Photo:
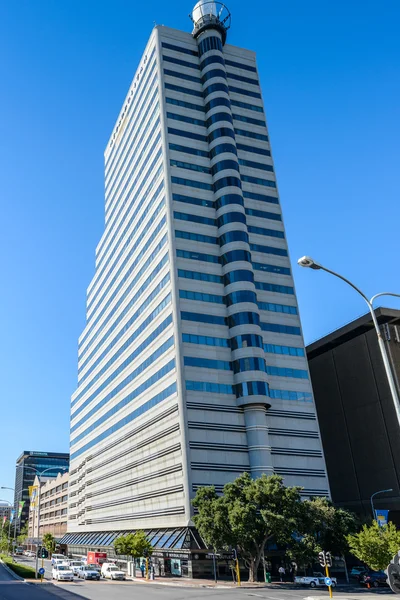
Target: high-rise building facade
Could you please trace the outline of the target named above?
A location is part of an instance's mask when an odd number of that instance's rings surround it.
[[[171,532],[191,525],[191,500],[199,486],[214,484],[218,490],[245,470],[255,476],[274,473],[283,475],[287,484],[304,486],[304,495],[329,494],[273,164],[255,56],[253,52],[225,44],[229,13],[218,14],[215,2],[207,2],[193,11],[195,26],[192,34],[157,25],[153,30],[105,151],[105,229],[96,251],[96,271],[87,293],[87,323],[79,341],[78,386],[71,404],[71,467],[67,543],[109,546],[119,531],[141,528],[154,532],[164,530],[151,542],[161,548]],[[80,537],[72,532],[94,533]]]
[[[28,523],[29,515],[29,486],[32,486],[36,476],[42,474],[45,476],[56,477],[59,472],[63,473],[69,470],[69,453],[63,453],[32,451],[23,451],[16,463],[15,487],[14,498],[14,507],[16,516],[20,515],[18,522],[18,528],[21,529]]]

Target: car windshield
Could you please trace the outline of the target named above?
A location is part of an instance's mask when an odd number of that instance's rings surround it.
[[[90,566],[85,566],[84,569],[90,571],[95,570],[93,567],[89,565]]]
[[[110,565],[109,570],[118,571],[119,569],[115,566],[111,566]]]
[[[66,566],[60,565],[56,568],[58,568],[58,570],[68,570],[68,567]]]

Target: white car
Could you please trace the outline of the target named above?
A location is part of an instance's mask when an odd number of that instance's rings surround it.
[[[53,554],[51,560],[52,564],[54,565],[56,561],[64,561],[66,560],[66,556],[62,554]]]
[[[325,577],[318,576],[306,577],[296,576],[294,582],[298,584],[311,586],[311,588],[320,587],[326,586],[325,581]],[[337,578],[331,577],[332,584],[332,588],[336,587],[337,583]]]
[[[118,568],[115,564],[109,563],[105,563],[102,565],[101,572],[101,576],[104,578],[108,578],[112,580],[125,580],[126,577],[124,572],[119,569]]]
[[[82,567],[83,563],[80,561],[69,560],[69,566],[72,571],[73,571],[74,575],[77,575],[77,571]]]
[[[74,577],[74,573],[73,572],[68,565],[58,564],[57,564],[53,566],[52,573],[52,578],[57,580],[60,581],[73,581]]]

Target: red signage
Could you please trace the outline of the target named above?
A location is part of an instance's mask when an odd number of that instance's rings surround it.
[[[101,552],[93,552],[89,551],[87,555],[87,560],[88,564],[101,564],[107,560],[107,553]]]

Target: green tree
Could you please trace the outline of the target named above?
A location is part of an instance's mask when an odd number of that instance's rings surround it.
[[[51,533],[47,533],[43,535],[43,546],[47,549],[51,556],[53,554],[56,548],[56,541],[52,534]]]
[[[325,550],[342,557],[348,550],[347,536],[357,530],[357,521],[355,515],[346,510],[334,506],[330,500],[321,497],[317,497],[310,500],[304,500],[299,509],[299,528],[297,536],[293,536],[288,545],[287,550],[288,555],[300,566],[306,567],[315,562],[318,552]]]
[[[389,522],[387,526],[380,527],[375,520],[370,526],[364,525],[359,533],[347,536],[347,540],[352,554],[365,563],[373,570],[381,570],[386,569],[393,557],[400,550],[400,533],[393,523]]]
[[[195,524],[206,543],[216,549],[222,549],[231,546],[236,547],[249,569],[249,581],[255,581],[261,558],[267,541],[273,538],[279,543],[288,543],[293,531],[298,531],[301,505],[300,488],[284,486],[282,477],[276,475],[264,476],[253,480],[248,473],[244,473],[231,483],[225,484],[222,496],[217,496],[213,487],[198,490],[193,502],[194,507],[198,509],[198,514],[194,518]]]
[[[132,559],[144,556],[147,553],[150,557],[153,551],[153,547],[147,539],[145,533],[142,531],[138,531],[133,534],[128,534],[123,536],[119,536],[114,542],[114,548],[117,555],[130,556]]]
[[[25,524],[23,528],[22,527],[19,534],[17,537],[17,542],[19,545],[23,545],[25,543],[26,539],[28,536],[28,524]]]
[[[10,521],[9,523],[8,519],[7,521],[1,523],[0,540],[0,552],[3,552],[10,553],[12,548],[11,541]]]

